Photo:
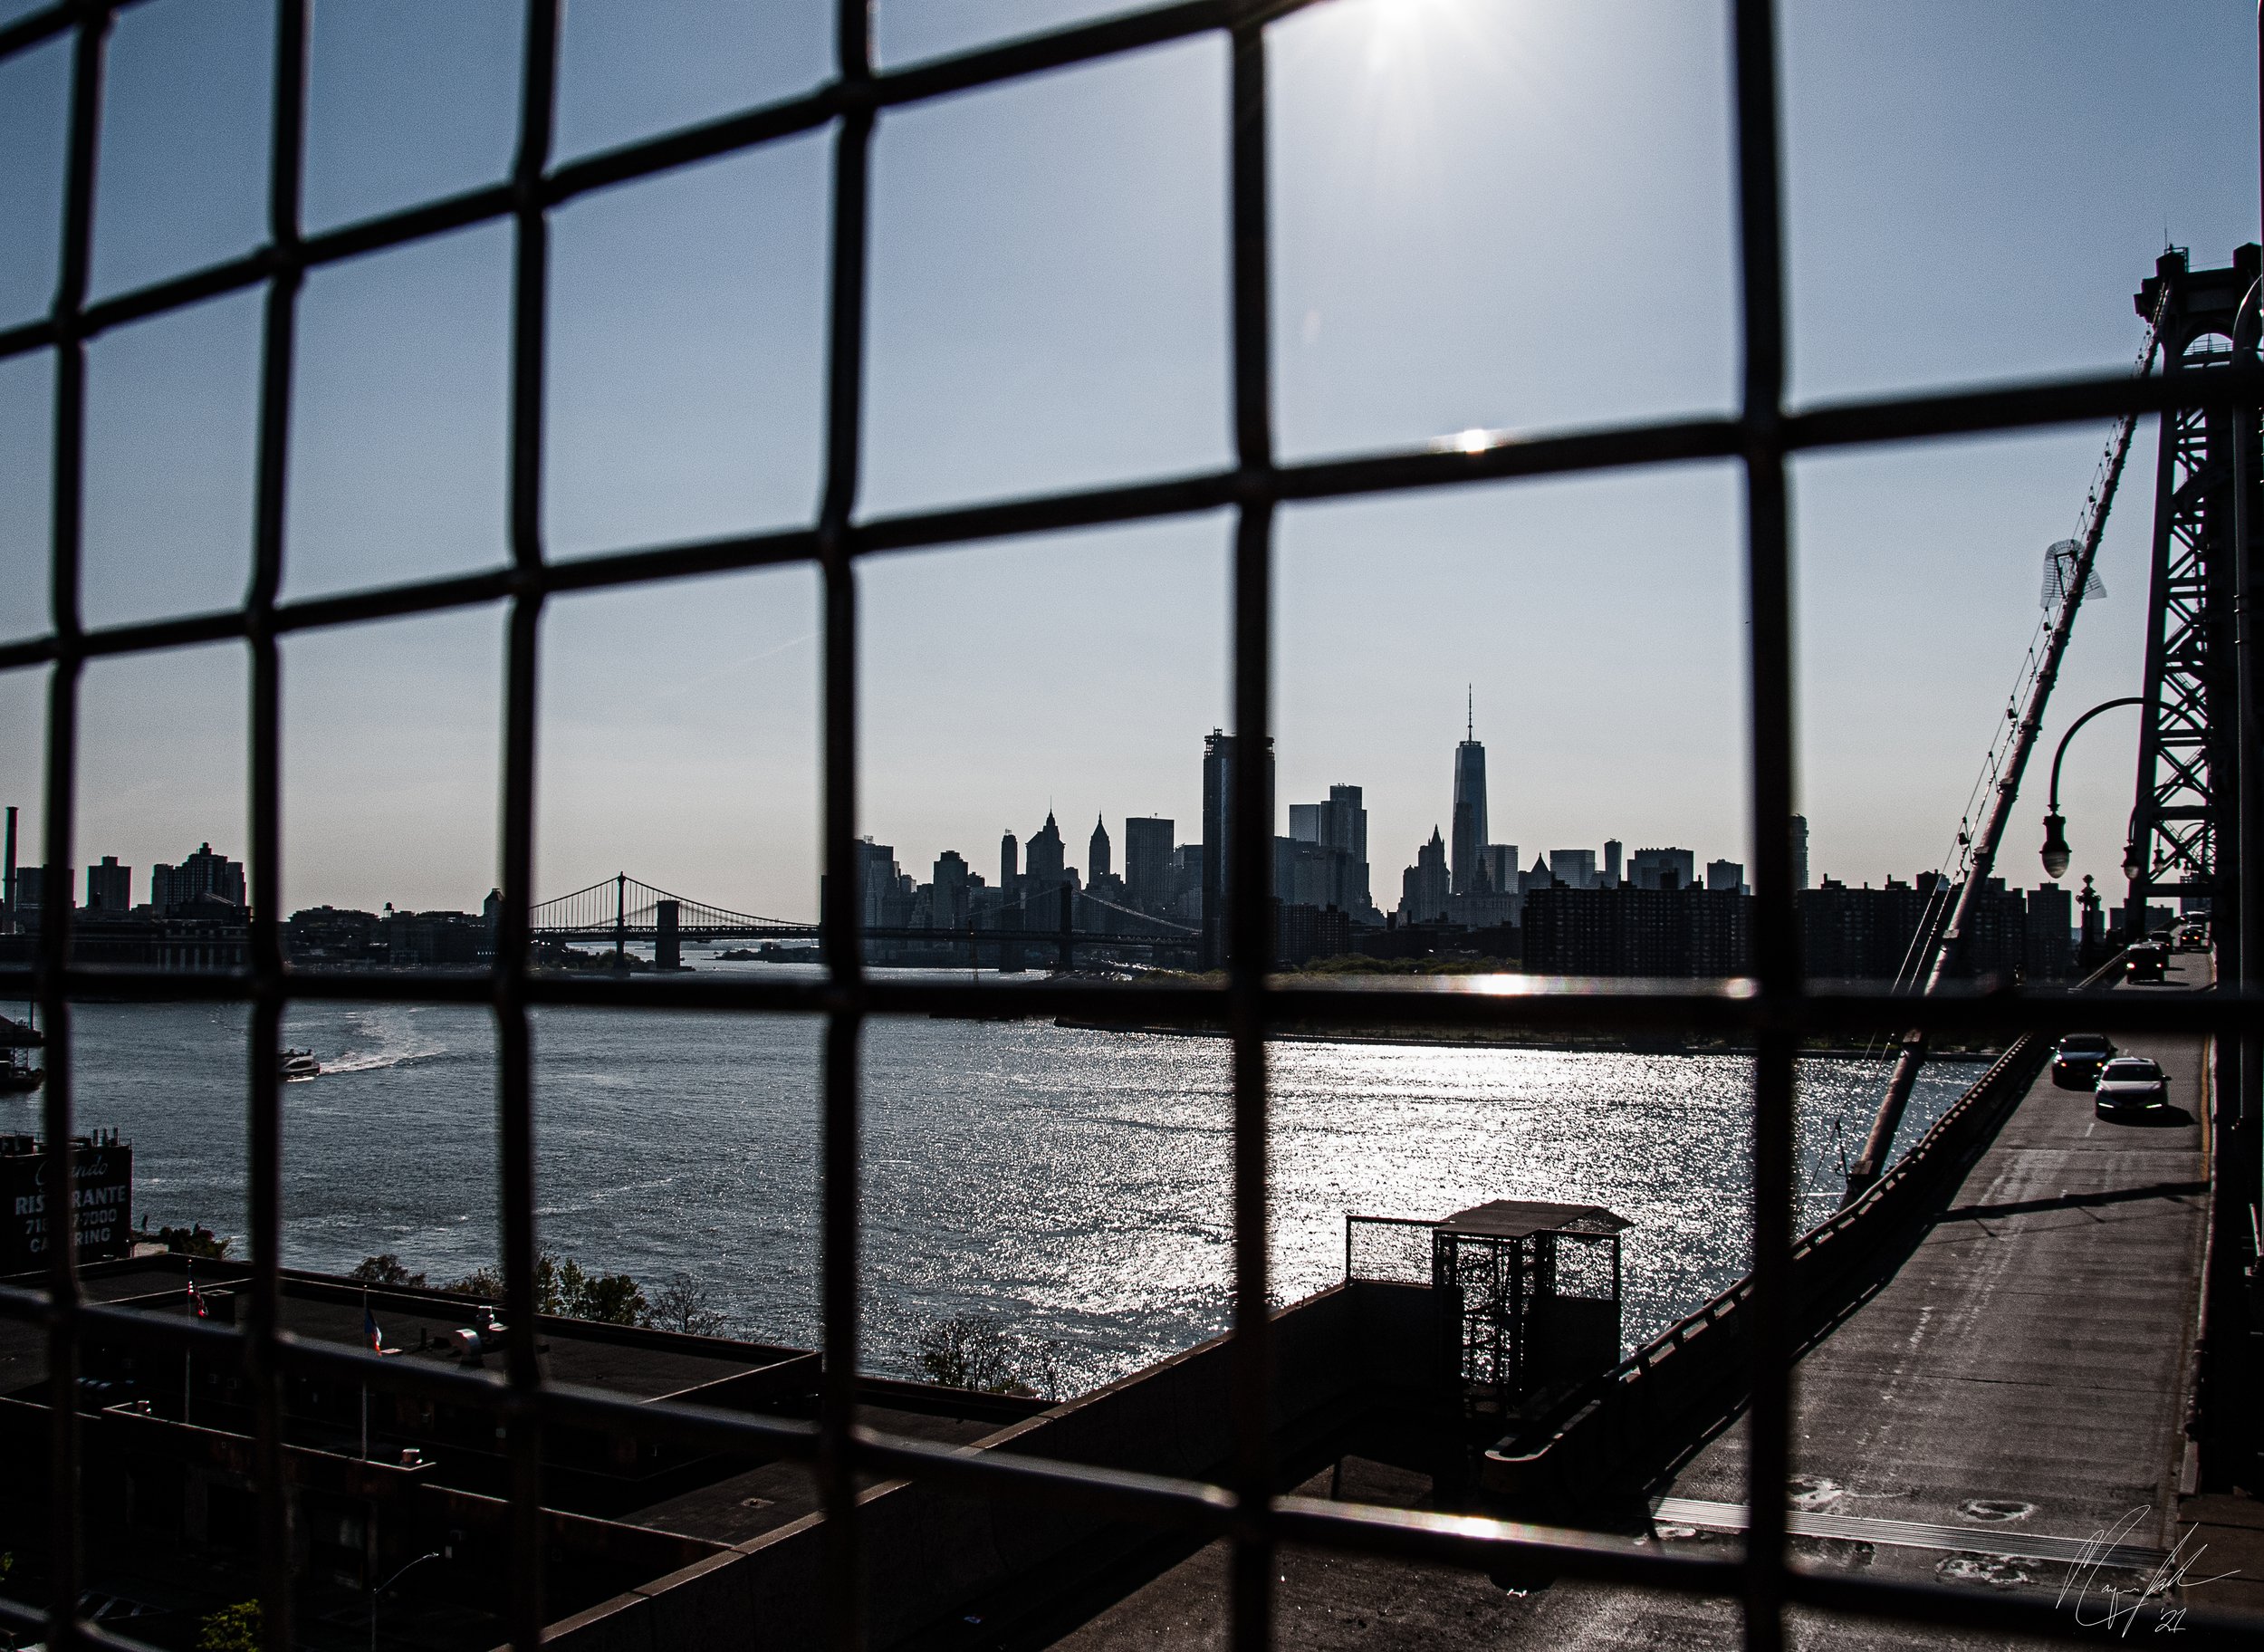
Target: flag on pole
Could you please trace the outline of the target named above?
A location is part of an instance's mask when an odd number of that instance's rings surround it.
[[[364,1294],[364,1324],[363,1332],[366,1344],[371,1351],[381,1354],[385,1351],[380,1330],[377,1323],[369,1308],[366,1289]]]

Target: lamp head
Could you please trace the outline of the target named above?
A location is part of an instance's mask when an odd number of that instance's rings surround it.
[[[2043,868],[2048,879],[2058,880],[2065,875],[2070,865],[2071,850],[2065,835],[2065,820],[2058,812],[2050,812],[2044,817],[2045,837],[2040,852]]]
[[[2147,861],[2144,845],[2138,839],[2133,838],[2127,844],[2122,868],[2127,879],[2134,882],[2144,877],[2147,869]]]

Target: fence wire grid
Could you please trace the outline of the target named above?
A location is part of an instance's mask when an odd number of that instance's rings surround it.
[[[1486,1568],[1541,1563],[1564,1575],[1739,1601],[1747,1647],[1781,1648],[1790,1607],[2062,1640],[2085,1634],[2047,1601],[1809,1571],[1788,1563],[1784,1503],[1757,1495],[1738,1558],[1689,1559],[1607,1534],[1276,1495],[1270,1445],[1265,1031],[1269,1023],[1739,1030],[1754,1044],[1753,1351],[1748,1485],[1785,1484],[1791,1393],[1786,1272],[1794,1233],[1793,1058],[1804,1033],[2069,1027],[2078,1007],[2051,996],[1912,999],[1805,990],[1792,897],[1795,710],[1786,461],[1798,451],[2080,422],[2185,406],[2258,407],[2256,363],[2242,360],[2206,382],[2098,374],[1787,408],[1776,5],[1729,0],[1742,377],[1736,415],[1646,421],[1290,465],[1274,460],[1269,351],[1267,28],[1312,0],[1186,0],[884,72],[875,69],[867,0],[839,0],[835,78],[813,91],[552,166],[560,0],[527,0],[516,158],[507,180],[307,236],[301,230],[309,0],[276,0],[267,245],[249,255],[90,303],[87,293],[107,31],[126,0],[72,0],[0,27],[0,62],[66,34],[72,49],[60,278],[47,318],[0,331],[0,360],[46,351],[53,363],[52,629],[0,648],[0,669],[45,668],[49,680],[43,830],[47,888],[67,888],[73,852],[79,680],[88,659],[240,639],[251,657],[250,969],[234,976],[92,972],[72,964],[70,909],[48,910],[34,965],[0,970],[0,988],[34,996],[49,1031],[43,1129],[69,1165],[72,1001],[96,994],[249,1003],[250,1285],[245,1322],[230,1328],[85,1303],[70,1245],[54,1245],[43,1290],[0,1288],[0,1314],[46,1328],[54,1573],[45,1613],[0,1601],[0,1622],[64,1648],[135,1644],[81,1618],[78,1375],[82,1338],[197,1352],[240,1369],[253,1396],[257,1482],[283,1485],[284,1378],[326,1371],[373,1388],[485,1408],[504,1428],[512,1482],[507,1627],[514,1647],[537,1647],[543,1625],[539,1438],[545,1426],[588,1426],[716,1449],[760,1449],[814,1464],[828,1536],[821,1584],[831,1646],[864,1645],[856,1475],[918,1476],[979,1498],[1034,1500],[1228,1539],[1232,1644],[1272,1644],[1274,1550],[1285,1542]],[[1232,729],[1269,733],[1273,517],[1280,504],[1703,459],[1734,460],[1744,474],[1754,975],[1684,990],[1541,982],[1523,996],[1375,986],[1328,991],[1269,984],[1271,788],[1234,787],[1223,985],[1023,988],[1041,1011],[1228,1023],[1233,1038],[1233,1469],[1216,1485],[957,1451],[865,1429],[856,1413],[859,1027],[873,1013],[982,1014],[996,1003],[979,984],[867,980],[855,898],[859,557],[1049,531],[1232,510]],[[1230,44],[1232,467],[873,519],[858,514],[871,139],[887,111],[1206,34]],[[528,969],[540,620],[550,595],[789,562],[816,563],[823,589],[822,982],[561,979]],[[529,1009],[546,1004],[822,1014],[821,1404],[814,1425],[633,1402],[546,1382],[536,1365],[534,1179]],[[549,212],[574,197],[806,132],[832,141],[823,484],[809,526],[551,562],[541,535]],[[289,634],[498,602],[506,605],[502,911],[493,968],[482,977],[327,978],[285,971],[280,943],[280,639]],[[293,1000],[487,1004],[497,1026],[506,1357],[501,1375],[425,1369],[280,1332],[280,1031]],[[507,568],[283,602],[284,495],[297,298],[309,270],[504,218],[513,226]],[[240,608],[93,629],[82,624],[80,573],[87,342],[107,329],[253,286],[264,289],[253,576]],[[2085,1003],[2085,1025],[2199,1035],[2235,1031],[2256,1003],[2225,992],[2177,1001]],[[257,1536],[266,1642],[293,1645],[287,1500],[262,1496]],[[2254,1622],[2192,1609],[2181,1624],[2191,1646],[2264,1645]]]

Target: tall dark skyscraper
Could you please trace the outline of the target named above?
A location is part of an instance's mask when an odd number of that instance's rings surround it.
[[[132,868],[120,864],[114,856],[105,856],[100,864],[88,866],[86,876],[86,908],[91,911],[125,913],[132,905],[130,888]]]
[[[1205,740],[1203,778],[1203,869],[1202,960],[1204,968],[1221,967],[1226,960],[1225,908],[1231,886],[1229,841],[1236,787],[1242,783],[1240,736],[1229,736],[1215,729]],[[1263,764],[1254,766],[1253,780],[1263,788],[1261,805],[1269,840],[1272,835],[1273,755],[1270,736],[1262,748]]]
[[[1175,845],[1175,822],[1170,819],[1152,817],[1127,817],[1123,824],[1126,845],[1124,878],[1133,905],[1142,910],[1161,913],[1168,904],[1172,894],[1170,863]]]
[[[1452,893],[1460,896],[1474,892],[1481,856],[1489,840],[1485,756],[1483,745],[1474,740],[1474,695],[1468,714],[1466,739],[1456,747],[1451,847]]]
[[[1089,863],[1085,872],[1089,886],[1111,874],[1112,867],[1110,840],[1101,820],[1097,817],[1095,829],[1089,842]]]
[[[1027,843],[1025,860],[1025,876],[1031,884],[1042,887],[1057,885],[1065,880],[1065,847],[1053,814],[1050,810],[1044,825]]]
[[[1012,899],[1019,880],[1019,843],[1014,834],[1009,831],[1002,834],[1001,852],[1001,871],[1000,887],[1006,898]]]

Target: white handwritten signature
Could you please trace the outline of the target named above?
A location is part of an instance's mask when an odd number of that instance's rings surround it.
[[[2173,1589],[2190,1590],[2238,1574],[2236,1570],[2198,1578],[2190,1574],[2207,1550],[2204,1543],[2185,1553],[2193,1534],[2188,1531],[2138,1586],[2123,1586],[2103,1580],[2100,1574],[2110,1562],[2112,1551],[2134,1533],[2151,1512],[2151,1505],[2141,1505],[2084,1542],[2081,1556],[2070,1565],[2069,1576],[2060,1590],[2058,1604],[2070,1605],[2078,1627],[2101,1628],[2126,1638],[2143,1605],[2150,1599],[2165,1599]],[[2183,1632],[2184,1606],[2162,1605],[2152,1631],[2157,1634]]]

